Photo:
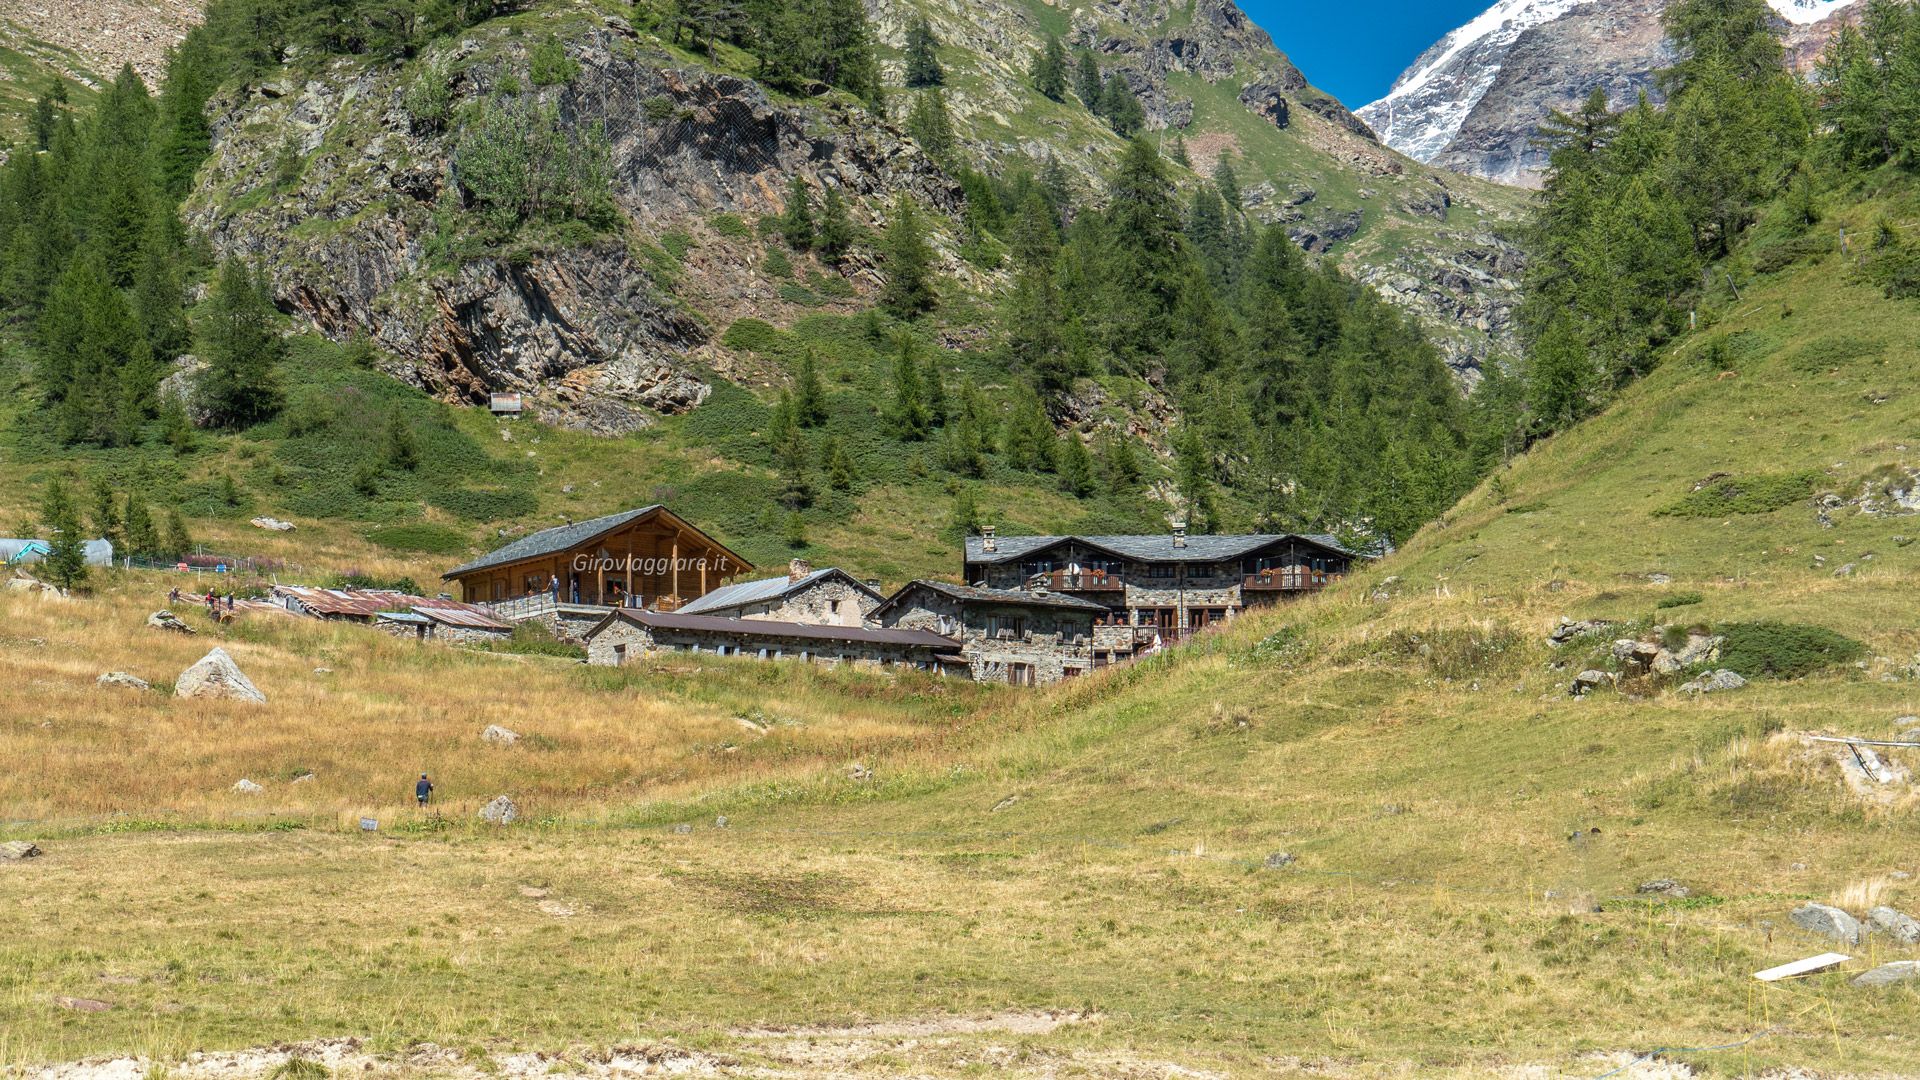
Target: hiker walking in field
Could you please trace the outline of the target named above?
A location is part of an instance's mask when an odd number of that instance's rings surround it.
[[[434,787],[426,773],[421,773],[415,787],[415,793],[418,806],[424,807],[429,804]]]
[[[168,597],[169,608],[178,606],[181,598],[181,593],[179,588],[176,584],[170,591]]]

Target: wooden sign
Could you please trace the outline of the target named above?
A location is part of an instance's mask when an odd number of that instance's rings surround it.
[[[1822,971],[1850,961],[1851,957],[1844,954],[1830,952],[1796,961],[1755,973],[1754,978],[1764,982],[1774,982]]]

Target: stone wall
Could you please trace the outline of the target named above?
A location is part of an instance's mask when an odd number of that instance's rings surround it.
[[[771,660],[804,660],[829,666],[848,664],[880,668],[904,665],[924,670],[937,670],[931,648],[864,642],[673,628],[650,628],[624,620],[616,620],[586,643],[589,665],[617,666],[624,661],[662,652],[683,652],[750,657]]]
[[[881,601],[870,592],[837,577],[829,577],[783,597],[734,609],[717,609],[710,614],[735,615],[740,618],[824,625],[860,627]]]
[[[917,591],[912,602],[897,607],[887,616],[886,625],[937,633],[963,641],[962,654],[975,681],[1008,683],[1030,681],[1021,677],[1022,668],[1030,672],[1033,685],[1045,685],[1095,668],[1093,613],[1013,605],[965,604],[951,597],[924,588]],[[1024,631],[1016,638],[988,631],[987,618],[1005,614],[1025,620]]]

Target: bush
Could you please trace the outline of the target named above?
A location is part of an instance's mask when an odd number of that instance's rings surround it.
[[[1500,625],[1483,628],[1436,628],[1423,631],[1395,631],[1388,636],[1387,647],[1391,653],[1423,660],[1432,673],[1445,680],[1461,680],[1490,673],[1501,668],[1523,643],[1522,636],[1508,626]]]
[[[723,212],[714,215],[709,221],[710,227],[721,236],[732,238],[746,238],[753,235],[753,229],[735,213]]]
[[[475,209],[495,228],[509,235],[523,223],[579,221],[598,228],[610,227],[617,218],[609,193],[611,178],[611,149],[603,126],[570,126],[561,120],[557,105],[507,98],[478,105],[462,128],[454,156],[455,170]]]
[[[765,321],[754,318],[742,318],[731,324],[721,338],[722,344],[729,348],[742,351],[763,353],[772,351],[779,345],[780,331]]]
[[[1810,496],[1822,475],[1814,470],[1792,473],[1760,474],[1744,478],[1725,476],[1713,477],[1679,500],[1654,512],[1656,516],[1703,517],[1762,514],[1776,511]]]
[[[523,655],[553,656],[575,659],[585,659],[585,651],[582,647],[559,640],[545,624],[532,621],[516,623],[511,637],[505,641],[490,642],[487,647],[491,651]]]
[[[396,550],[442,555],[460,554],[468,550],[469,540],[465,535],[444,526],[426,523],[414,523],[377,528],[368,534],[369,540],[377,545]]]
[[[1718,629],[1725,639],[1717,666],[1751,678],[1793,679],[1860,659],[1867,653],[1864,644],[1822,627],[1769,621],[1726,625]]]
[[[1656,610],[1662,610],[1695,605],[1703,602],[1704,598],[1702,594],[1697,592],[1680,592],[1661,598],[1656,604]]]
[[[1768,274],[1783,270],[1802,260],[1833,252],[1837,246],[1835,238],[1825,234],[1806,234],[1755,246],[1752,256],[1754,269],[1759,273]]]

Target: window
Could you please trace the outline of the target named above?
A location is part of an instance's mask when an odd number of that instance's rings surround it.
[[[985,618],[985,630],[989,636],[998,637],[1003,635],[1016,638],[1024,636],[1026,629],[1026,621],[1024,617],[1005,615],[990,615]]]

